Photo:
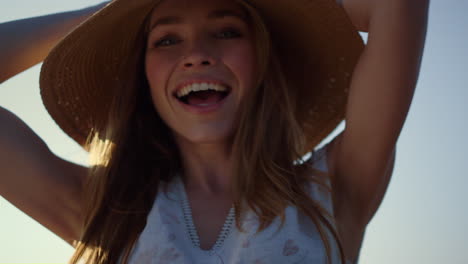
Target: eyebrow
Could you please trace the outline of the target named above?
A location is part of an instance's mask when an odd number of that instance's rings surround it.
[[[235,11],[227,9],[223,9],[219,10],[216,10],[210,13],[207,17],[209,19],[217,19],[227,17],[234,17],[241,20],[245,22],[247,21],[246,16]],[[168,16],[157,19],[151,26],[150,25],[149,32],[158,26],[165,25],[170,25],[179,24],[183,22],[183,18],[176,16]]]

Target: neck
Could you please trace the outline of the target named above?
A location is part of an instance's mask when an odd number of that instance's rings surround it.
[[[233,167],[233,158],[231,154],[231,148],[230,144],[212,143],[195,143],[182,139],[177,139],[184,169],[183,179],[188,192],[194,192],[217,196],[222,195],[229,194],[231,183]]]

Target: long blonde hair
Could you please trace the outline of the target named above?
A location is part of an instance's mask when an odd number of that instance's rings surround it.
[[[122,70],[128,77],[113,96],[106,127],[91,132],[88,141],[92,166],[89,171],[88,180],[84,187],[84,218],[83,232],[70,263],[74,264],[84,259],[85,263],[127,263],[132,249],[146,224],[146,219],[151,209],[160,185],[165,188],[181,167],[181,157],[169,127],[160,118],[153,105],[143,66],[146,40],[146,28],[142,27],[134,54],[128,54],[127,62]],[[307,187],[311,180],[323,185],[322,177],[314,177],[319,173],[300,157],[305,152],[303,129],[297,119],[296,94],[288,84],[266,26],[255,8],[243,1],[238,1],[248,14],[255,38],[257,59],[259,65],[258,88],[248,95],[242,107],[234,137],[233,152],[235,159],[235,182],[232,186],[237,227],[242,232],[241,221],[242,215],[249,209],[256,213],[260,220],[259,232],[267,228],[278,215],[282,218],[281,227],[285,223],[284,211],[287,206],[294,206],[314,222],[324,243],[329,263],[332,249],[327,229],[331,232],[339,247],[341,261],[344,262],[344,254],[331,215],[309,196]],[[128,69],[136,69],[132,74]]]

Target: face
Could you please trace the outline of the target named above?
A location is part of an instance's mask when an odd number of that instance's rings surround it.
[[[153,102],[160,116],[172,130],[177,141],[184,140],[196,143],[227,143],[235,130],[236,118],[241,104],[248,92],[255,88],[256,62],[254,50],[253,35],[246,19],[245,11],[236,3],[230,0],[163,0],[155,9],[151,16],[145,61],[145,70],[151,91]]]

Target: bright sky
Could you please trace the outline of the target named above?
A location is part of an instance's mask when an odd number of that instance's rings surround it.
[[[467,20],[468,0],[432,0],[427,40],[421,73],[413,104],[398,143],[396,166],[392,180],[382,205],[368,227],[361,254],[361,264],[380,264],[411,263],[438,264],[443,263],[468,264],[468,210],[466,192],[468,185],[467,160],[468,141],[465,137],[468,133],[468,48]],[[66,243],[0,197],[0,263],[66,263],[74,250]],[[77,145],[61,132],[45,111],[40,100],[38,85],[40,64],[0,85],[0,105],[12,111],[22,119],[42,138],[57,155],[71,161],[84,164],[87,156]],[[94,0],[76,0],[72,1],[54,0],[29,1],[23,0],[8,1],[0,0],[0,22],[78,8],[99,3]]]

